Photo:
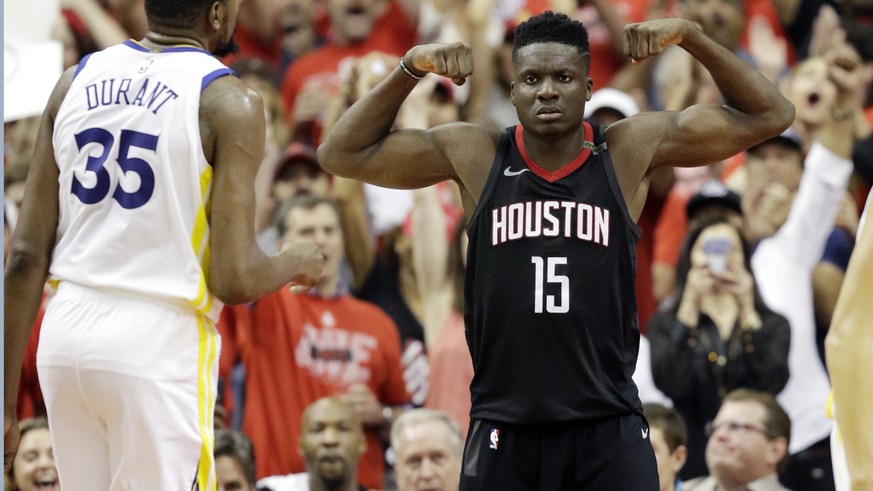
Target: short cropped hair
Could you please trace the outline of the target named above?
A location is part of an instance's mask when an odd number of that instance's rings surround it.
[[[170,26],[179,27],[190,27],[194,26],[198,17],[209,9],[215,1],[225,2],[227,0],[145,0],[145,10],[149,22],[156,21]]]
[[[402,413],[394,422],[391,429],[391,445],[396,451],[399,442],[401,433],[408,427],[433,421],[438,421],[444,423],[449,430],[452,442],[452,448],[459,457],[462,455],[464,443],[459,425],[449,415],[442,411],[425,408],[416,408]]]
[[[765,435],[768,440],[773,440],[780,437],[786,440],[786,448],[790,445],[791,423],[790,417],[772,394],[763,391],[741,388],[732,391],[726,395],[722,402],[722,405],[728,402],[755,402],[764,407],[766,413],[764,423]],[[788,456],[789,452],[787,452],[776,466],[780,471],[784,470],[787,465]]]
[[[772,394],[757,390],[741,388],[742,389],[736,389],[727,394],[723,400],[722,404],[729,402],[756,402],[765,408],[766,415],[764,424],[768,439],[773,439],[779,437],[785,438],[790,443],[791,423],[789,416]]]
[[[515,39],[513,45],[512,56],[515,61],[518,49],[532,44],[553,42],[576,47],[578,51],[587,57],[589,56],[589,44],[587,28],[580,22],[570,19],[567,15],[546,11],[518,25],[515,30]]]
[[[253,488],[256,484],[256,480],[255,459],[253,446],[251,441],[247,435],[241,432],[222,428],[215,429],[214,454],[215,458],[226,456],[235,459],[242,469],[246,479]]]
[[[664,439],[671,453],[676,450],[679,446],[685,445],[687,440],[687,429],[685,421],[679,413],[674,409],[655,403],[648,403],[643,405],[642,409],[650,427],[659,428],[663,434]]]

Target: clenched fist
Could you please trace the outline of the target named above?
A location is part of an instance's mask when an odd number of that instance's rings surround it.
[[[635,61],[639,61],[660,54],[667,46],[679,44],[691,33],[699,31],[695,24],[688,20],[676,18],[650,20],[646,22],[625,25],[623,47],[624,54]]]
[[[432,73],[449,78],[457,85],[464,85],[466,77],[473,73],[473,59],[470,45],[458,42],[459,43],[430,44],[416,46],[409,50],[403,58],[405,65],[412,71],[420,75],[427,73]]]
[[[316,244],[311,242],[294,242],[284,244],[280,252],[284,256],[295,263],[297,273],[292,279],[290,283],[290,289],[292,293],[303,293],[316,285],[322,273],[322,269],[325,259]]]

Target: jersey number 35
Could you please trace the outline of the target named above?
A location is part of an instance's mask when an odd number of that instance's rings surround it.
[[[154,172],[149,164],[141,158],[129,156],[130,148],[135,147],[154,152],[157,148],[158,136],[130,130],[121,130],[118,142],[117,163],[123,173],[135,173],[139,178],[139,188],[131,192],[125,190],[117,181],[114,190],[110,190],[111,182],[110,174],[105,165],[115,145],[115,137],[108,131],[102,128],[89,128],[75,135],[77,145],[80,152],[87,144],[96,143],[103,147],[102,153],[96,156],[88,154],[85,171],[96,174],[96,182],[93,187],[85,187],[75,174],[73,178],[71,191],[85,204],[94,204],[103,200],[111,192],[113,197],[124,209],[134,209],[142,206],[149,201],[154,191],[155,179]]]

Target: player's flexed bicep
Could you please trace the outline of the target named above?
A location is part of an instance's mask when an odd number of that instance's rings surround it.
[[[454,157],[455,147],[470,144],[477,148],[477,135],[481,135],[481,146],[493,145],[487,133],[474,125],[458,124],[426,130],[391,130],[402,104],[422,76],[429,72],[450,78],[460,85],[472,72],[472,53],[469,46],[462,43],[415,46],[403,58],[403,67],[399,66],[383,81],[358,100],[335,124],[318,150],[319,163],[329,172],[342,176],[390,187],[409,188],[423,187],[447,179],[464,180],[458,168],[466,165]],[[477,152],[476,148],[466,147],[469,152]]]
[[[776,87],[751,66],[708,37],[689,21],[682,19],[657,19],[652,21],[625,26],[625,54],[636,61],[659,54],[667,47],[674,44],[684,49],[707,69],[721,93],[724,104],[697,104],[677,113],[647,113],[629,121],[627,125],[646,132],[631,131],[639,134],[647,134],[653,128],[657,128],[658,140],[651,159],[651,166],[695,166],[708,164],[725,159],[759,142],[778,134],[790,125],[794,116],[793,106],[784,98]]]

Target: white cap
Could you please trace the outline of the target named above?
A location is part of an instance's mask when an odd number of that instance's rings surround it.
[[[639,107],[633,98],[625,92],[612,88],[607,87],[598,90],[593,93],[591,99],[586,104],[583,117],[587,118],[591,117],[594,112],[601,109],[608,108],[613,109],[619,112],[625,117],[633,116],[639,112]]]

